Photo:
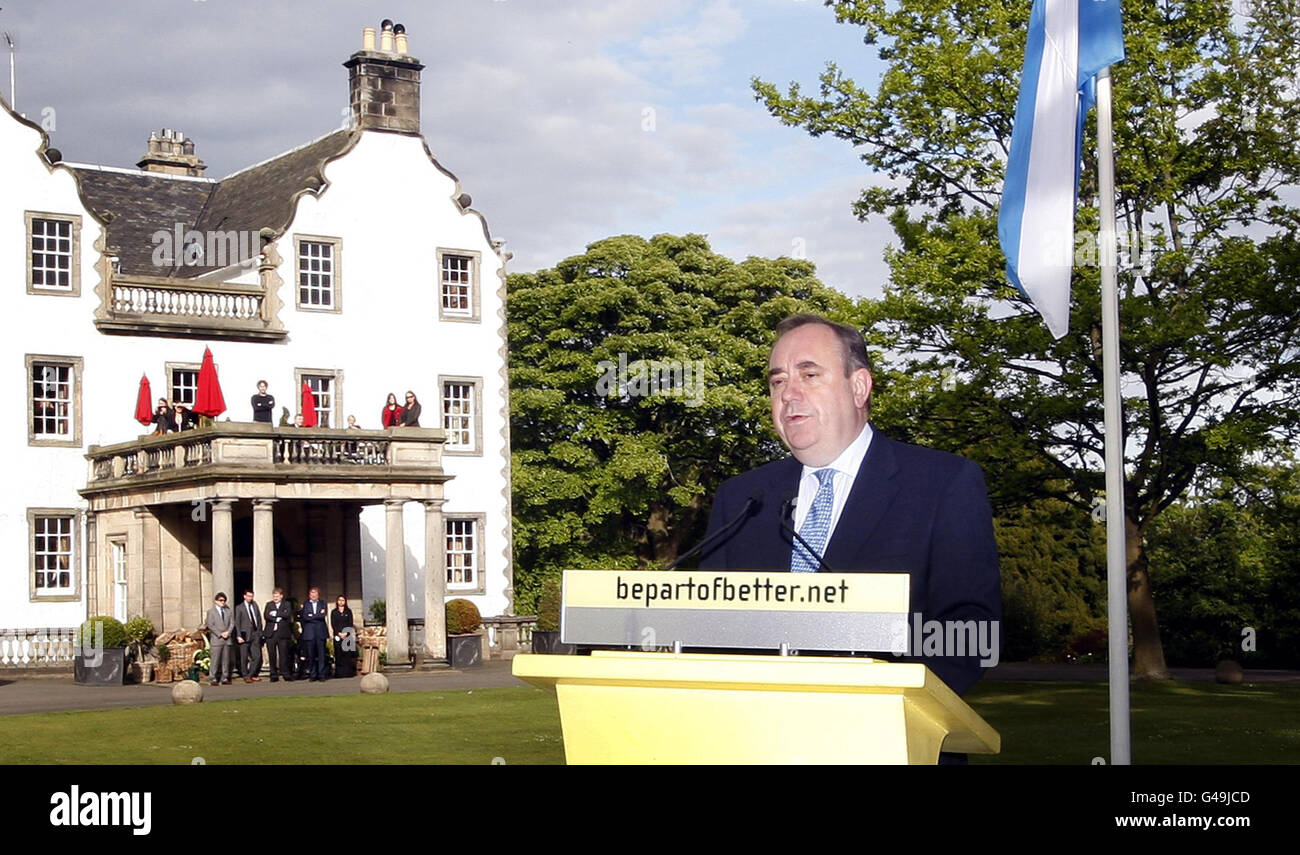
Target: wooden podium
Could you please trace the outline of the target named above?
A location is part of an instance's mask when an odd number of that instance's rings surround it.
[[[908,630],[908,577],[904,574],[804,574],[737,572],[567,571],[564,576],[561,636],[565,643],[625,647],[584,656],[518,655],[513,659],[514,676],[557,692],[568,763],[773,763],[936,764],[940,752],[999,753],[1001,737],[924,664],[885,662],[835,651],[912,653],[916,644]],[[745,650],[829,651],[832,655],[761,655]],[[688,647],[739,649],[734,653],[682,653]]]

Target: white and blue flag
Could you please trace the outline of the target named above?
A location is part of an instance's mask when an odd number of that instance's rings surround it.
[[[1070,290],[1074,245],[1074,223],[1084,118],[1095,102],[1095,77],[1100,70],[1124,58],[1124,51],[1119,0],[1034,0],[1029,21],[1028,39],[998,226],[999,240],[1007,259],[1008,278],[1037,308],[1053,336],[1059,339],[1068,331]]]

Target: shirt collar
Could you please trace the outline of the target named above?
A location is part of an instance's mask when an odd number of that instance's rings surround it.
[[[871,426],[868,422],[850,445],[845,448],[838,457],[825,466],[816,467],[804,465],[802,470],[801,477],[806,477],[822,469],[831,469],[837,472],[852,476],[856,474],[869,447],[873,434]]]

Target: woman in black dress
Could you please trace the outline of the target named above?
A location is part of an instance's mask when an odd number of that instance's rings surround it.
[[[341,595],[336,598],[336,608],[329,613],[330,628],[333,640],[335,667],[334,677],[354,677],[356,673],[357,641],[353,613],[347,605],[347,598]]]
[[[405,405],[401,417],[400,425],[404,426],[419,427],[419,419],[421,412],[421,406],[417,398],[413,392],[408,390],[405,397]]]

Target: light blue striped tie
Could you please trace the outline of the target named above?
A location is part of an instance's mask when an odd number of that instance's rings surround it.
[[[798,533],[819,555],[824,554],[834,503],[834,478],[835,470],[828,468],[814,472],[819,481],[820,485],[809,511]],[[817,556],[811,554],[796,540],[792,551],[791,564],[791,572],[816,572],[820,565]]]

